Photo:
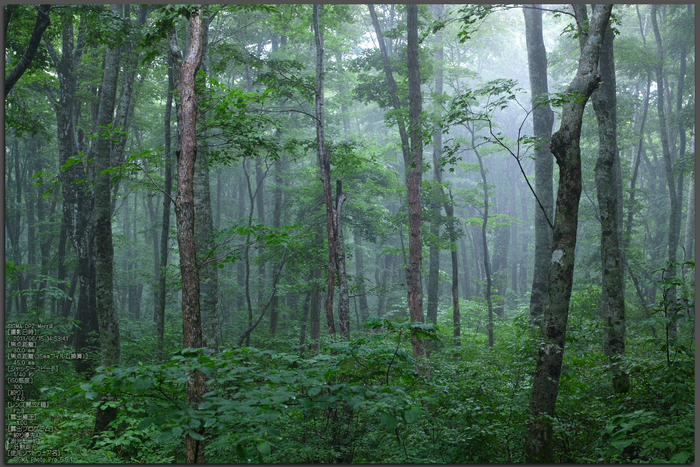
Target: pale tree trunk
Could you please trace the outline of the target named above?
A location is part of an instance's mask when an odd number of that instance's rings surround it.
[[[431,240],[429,248],[429,262],[427,296],[427,306],[426,315],[428,321],[437,325],[437,315],[439,300],[439,282],[440,260],[439,238],[440,230],[440,224],[437,220],[431,223],[430,232]],[[434,214],[439,216],[439,206]],[[436,197],[439,190],[435,189]]]
[[[452,294],[453,316],[453,329],[454,345],[461,346],[461,319],[459,299],[459,270],[457,252],[457,243],[456,220],[454,214],[454,206],[452,194],[450,190],[450,201],[444,203],[445,214],[448,220],[447,229],[452,246],[450,251],[451,255],[452,277],[451,290]],[[435,73],[435,93],[440,97],[443,93],[443,70],[440,64],[443,62],[444,49],[441,34],[436,34],[435,39],[437,43],[436,58],[439,65]],[[433,157],[433,161],[435,168],[435,177],[438,182],[442,181],[439,166],[442,150],[442,133],[439,129],[433,132],[433,144],[434,150]],[[435,19],[439,20],[442,16],[444,12],[444,4],[438,4],[433,6],[433,14]],[[444,189],[440,186],[440,194],[444,198]],[[438,120],[441,115],[438,109]]]
[[[581,193],[581,165],[580,140],[584,109],[588,99],[600,82],[597,66],[601,46],[613,5],[596,5],[593,11],[585,45],[582,49],[577,72],[566,92],[570,98],[563,105],[560,129],[552,137],[551,149],[560,170],[560,179],[558,187],[547,298],[542,319],[542,334],[532,389],[530,407],[534,418],[529,424],[525,446],[527,463],[554,462],[554,432],[549,417],[554,416],[566,336],[566,330],[573,279],[579,202]],[[586,6],[574,5],[578,12]]]
[[[535,148],[535,185],[537,196],[545,211],[536,202],[535,211],[535,260],[530,301],[530,317],[533,322],[539,324],[544,308],[544,303],[548,293],[548,275],[552,241],[552,229],[547,220],[552,218],[553,206],[553,158],[545,143],[541,142]],[[550,137],[554,119],[553,112],[546,101],[548,94],[547,67],[547,59],[542,32],[542,16],[541,5],[524,5],[523,10],[525,21],[529,72],[533,111],[533,128],[535,137],[547,141]]]
[[[613,47],[614,32],[605,33],[600,53],[599,68],[602,83],[592,95],[591,99],[598,123],[599,143],[599,153],[595,168],[595,177],[601,226],[602,300],[602,309],[605,326],[603,330],[603,345],[605,354],[609,357],[613,368],[613,386],[616,393],[627,393],[630,387],[629,375],[619,368],[619,363],[625,352],[626,317],[625,312],[623,263],[622,259],[620,219],[622,218],[622,205],[618,204],[615,175],[616,160],[619,165],[619,155],[617,147],[616,86]]]
[[[333,212],[336,248],[336,268],[338,273],[339,291],[339,322],[343,339],[349,340],[350,336],[349,309],[349,291],[346,267],[346,263],[345,246],[341,220],[342,216],[342,207],[347,198],[345,194],[342,190],[342,184],[341,180],[336,180],[336,198]]]
[[[174,67],[175,86],[179,92],[177,104],[178,136],[180,151],[178,162],[178,187],[175,208],[182,286],[183,348],[201,348],[203,343],[200,305],[199,274],[195,244],[194,197],[193,187],[194,169],[197,149],[196,134],[197,108],[197,97],[195,93],[195,76],[201,62],[203,49],[202,9],[200,5],[197,12],[190,17],[190,31],[189,48],[183,59],[179,46],[175,29],[172,25],[168,31],[169,45]],[[205,377],[203,373],[195,370],[187,381],[187,401],[195,406],[203,397]],[[196,440],[188,435],[186,439],[186,463],[205,463],[204,442]]]
[[[421,111],[422,107],[420,84],[418,29],[418,6],[410,3],[407,7],[407,44],[408,66],[409,99],[410,147],[410,157],[405,159],[407,190],[408,194],[409,242],[409,265],[407,273],[408,300],[411,322],[424,322],[422,299],[421,269],[422,265],[422,217],[421,196],[423,156]],[[412,341],[414,358],[420,363],[425,357],[425,351],[422,338],[412,335]]]
[[[164,157],[165,163],[163,209],[162,214],[162,224],[160,240],[160,253],[158,298],[155,315],[157,333],[156,360],[161,362],[164,357],[163,351],[164,343],[164,323],[166,300],[166,274],[168,261],[170,218],[170,208],[172,188],[172,165],[171,142],[171,117],[174,86],[173,65],[171,55],[168,59],[168,87],[164,119]]]
[[[322,272],[320,268],[314,267],[311,272],[311,281],[312,285],[309,308],[310,316],[310,337],[311,343],[309,347],[313,355],[320,351],[320,325],[321,303],[320,284],[322,277]],[[321,225],[317,225],[314,239],[317,244],[323,243],[323,229]]]
[[[275,163],[275,175],[274,179],[275,183],[274,200],[272,226],[276,229],[280,228],[281,224],[282,206],[282,190],[283,180],[282,175],[286,169],[286,163],[282,158]],[[277,309],[279,301],[278,296],[275,296],[270,307],[270,321],[269,326],[271,335],[276,336],[278,324],[278,313]],[[281,134],[277,130],[277,138],[281,139]],[[278,264],[274,267],[277,268]]]
[[[106,367],[119,364],[121,360],[119,324],[114,302],[113,278],[114,250],[112,235],[111,214],[111,174],[108,170],[111,166],[110,150],[113,144],[112,136],[101,137],[97,136],[94,151],[90,151],[95,165],[94,235],[95,239],[96,309],[100,334],[101,364]],[[98,127],[108,127],[113,121],[119,72],[119,67],[121,50],[108,48],[105,57],[97,123]],[[98,408],[96,415],[95,432],[100,433],[106,429],[109,423],[116,418],[118,408],[104,405]],[[104,403],[115,398],[102,394],[100,398]],[[112,5],[112,11],[119,14],[122,6]]]
[[[469,129],[471,136],[472,149],[477,157],[479,164],[483,187],[484,199],[483,222],[481,228],[481,244],[483,255],[483,264],[486,281],[486,289],[485,294],[488,310],[488,341],[489,347],[493,347],[494,343],[493,324],[493,317],[494,311],[492,297],[492,287],[493,287],[488,246],[487,241],[487,225],[489,217],[489,193],[485,170],[482,158],[477,149],[475,143],[475,136],[474,127],[470,125]]]
[[[206,133],[203,139],[198,141],[194,172],[195,241],[200,262],[210,257],[215,247],[210,188],[210,178],[209,157]],[[199,270],[200,288],[200,304],[203,336],[205,346],[214,350],[218,349],[218,330],[220,325],[218,312],[218,268],[210,263],[201,266]],[[208,25],[210,18],[208,7],[204,7],[205,15],[202,19],[203,25],[202,63],[201,70],[208,73]],[[207,118],[205,109],[199,109],[198,120],[204,124]]]
[[[139,58],[134,44],[140,41],[140,37],[128,36],[122,49],[123,65],[122,84],[114,121],[114,128],[120,128],[124,133],[116,137],[116,144],[112,149],[111,160],[114,167],[123,164],[127,138],[126,132],[129,130],[134,107],[135,81]],[[149,8],[139,8],[137,13],[136,30],[145,24],[150,10]],[[114,214],[120,182],[117,180],[112,187],[112,194],[111,209]],[[124,4],[124,16],[127,22],[131,25],[130,12],[130,5]],[[142,74],[141,81],[145,78]]]
[[[255,165],[256,177],[256,190],[255,203],[257,208],[258,218],[260,223],[265,223],[264,187],[264,178],[262,166],[260,159],[256,159]],[[258,266],[258,304],[263,301],[266,277],[266,270],[264,262],[260,262]],[[260,246],[257,251],[258,256],[263,255],[264,249]]]
[[[316,127],[317,133],[317,157],[324,190],[326,205],[328,246],[329,250],[327,295],[325,308],[329,335],[335,336],[335,327],[333,313],[333,301],[335,284],[336,244],[334,233],[334,208],[332,199],[329,152],[325,144],[324,111],[324,90],[323,86],[324,70],[324,57],[323,34],[319,22],[319,16],[322,5],[315,4],[313,8],[313,19],[317,57],[316,58],[316,81],[315,108],[317,123]]]
[[[363,240],[359,231],[356,231],[354,235],[355,246],[356,272],[356,282],[359,286],[360,318],[364,324],[369,316],[369,309],[366,289],[365,280],[365,253],[363,249]]]
[[[680,212],[679,207],[679,201],[676,190],[676,183],[673,172],[673,163],[670,150],[664,98],[664,92],[660,92],[664,87],[664,52],[657,19],[657,12],[658,6],[654,4],[651,8],[651,20],[657,47],[657,53],[659,57],[656,67],[656,80],[658,89],[657,96],[657,108],[659,124],[659,128],[665,172],[667,182],[670,205],[668,235],[668,247],[667,268],[663,275],[664,280],[673,280],[676,275],[677,250],[679,245]],[[675,287],[670,287],[665,298],[672,315],[677,312],[677,292]],[[666,327],[672,340],[676,335],[676,322],[671,321]]]
[[[245,290],[246,266],[243,261],[237,261],[237,268],[236,275],[239,292],[236,302],[237,308],[239,310],[244,308],[246,302],[244,288]],[[243,220],[245,216],[246,201],[245,194],[245,187],[248,183],[243,181],[241,176],[241,179],[238,184],[238,219]],[[245,172],[245,159],[241,164],[241,169]]]
[[[507,285],[507,263],[510,240],[510,226],[500,226],[495,229],[494,254],[494,261],[493,286],[496,295],[500,296],[497,301],[496,306],[494,306],[494,312],[502,321],[505,317],[505,296]]]

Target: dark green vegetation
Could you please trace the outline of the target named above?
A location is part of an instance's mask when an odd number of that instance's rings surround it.
[[[569,463],[694,462],[695,395],[694,280],[694,7],[690,5],[620,5],[610,6],[378,5],[6,5],[5,161],[6,461],[105,463],[499,463],[548,461]]]

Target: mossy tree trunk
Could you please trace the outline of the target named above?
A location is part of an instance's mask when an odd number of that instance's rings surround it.
[[[549,273],[548,293],[542,320],[542,343],[539,349],[530,402],[533,419],[529,424],[525,446],[526,450],[526,462],[531,463],[554,462],[554,433],[549,417],[554,416],[565,343],[569,306],[573,280],[579,201],[582,188],[580,142],[583,113],[587,101],[600,82],[598,63],[600,50],[613,5],[596,5],[593,10],[585,44],[581,52],[577,73],[567,90],[568,100],[564,103],[560,128],[552,137],[551,149],[560,170],[553,234],[552,252]]]

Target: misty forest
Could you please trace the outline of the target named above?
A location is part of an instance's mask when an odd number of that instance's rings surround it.
[[[5,4],[5,462],[138,463],[694,463],[695,18],[693,5],[493,5],[409,4],[45,5]]]

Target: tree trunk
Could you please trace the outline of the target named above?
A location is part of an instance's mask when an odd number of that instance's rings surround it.
[[[336,247],[334,233],[334,208],[332,198],[329,152],[325,144],[324,111],[324,90],[323,86],[324,70],[324,55],[323,34],[319,22],[319,11],[322,6],[315,4],[313,8],[313,17],[316,49],[317,53],[315,107],[317,123],[316,127],[317,133],[317,155],[326,203],[328,246],[329,250],[327,295],[325,308],[329,335],[335,336],[335,327],[333,313],[333,301],[335,282]]]
[[[345,194],[342,190],[342,184],[341,180],[337,180],[335,206],[333,211],[336,249],[336,267],[338,272],[339,292],[339,321],[342,339],[349,340],[350,336],[349,311],[349,292],[345,256],[345,245],[343,236],[341,219],[342,215],[342,207],[347,198]]]
[[[552,241],[552,230],[546,218],[552,218],[553,208],[553,158],[544,141],[550,139],[554,116],[549,104],[546,100],[548,95],[547,68],[547,58],[542,33],[542,14],[541,5],[528,6],[523,7],[526,29],[526,37],[531,94],[532,96],[534,136],[542,140],[535,148],[535,184],[537,196],[546,212],[544,213],[537,202],[535,208],[535,261],[530,301],[530,316],[532,321],[539,324],[547,295],[549,263]]]
[[[210,173],[207,134],[198,141],[194,171],[195,241],[199,258],[203,261],[211,256],[215,247],[210,188]],[[210,263],[201,266],[199,270],[200,288],[200,304],[203,336],[205,346],[214,350],[218,349],[218,332],[219,327],[218,300],[219,291],[218,268]],[[207,25],[209,21],[208,7],[205,7],[205,15],[202,20],[203,24],[202,66],[199,68],[205,73],[209,72],[206,68],[208,55],[208,29]],[[198,120],[204,124],[207,118],[205,109],[199,109]]]
[[[505,309],[505,297],[507,285],[507,264],[510,239],[510,225],[496,227],[495,231],[494,254],[494,264],[493,285],[495,292],[500,298],[497,299],[497,303],[493,312],[503,320],[505,317],[504,307]],[[508,211],[511,209],[508,206]]]
[[[483,263],[486,282],[486,289],[485,294],[488,310],[488,331],[489,347],[493,347],[494,343],[493,324],[493,315],[494,311],[492,297],[492,277],[491,272],[488,246],[487,241],[487,225],[489,217],[489,193],[485,170],[482,158],[477,149],[475,143],[475,135],[473,126],[469,126],[471,137],[472,149],[478,159],[483,186],[484,198],[484,202],[483,221],[481,229],[481,242],[483,253]]]
[[[321,269],[317,267],[313,267],[311,274],[311,284],[312,284],[309,308],[310,314],[310,337],[311,343],[309,347],[313,354],[320,352],[320,322],[321,302],[320,285],[322,277],[322,273]],[[321,225],[317,225],[315,233],[315,242],[320,245],[323,241],[323,229]]]
[[[355,245],[356,273],[356,282],[359,287],[358,289],[360,308],[360,316],[363,323],[365,322],[369,316],[369,310],[365,280],[365,253],[363,249],[363,240],[359,231],[354,234]]]
[[[74,164],[59,173],[58,177],[63,195],[63,224],[66,228],[66,235],[75,248],[78,265],[78,280],[80,284],[80,291],[76,313],[76,323],[71,340],[77,353],[87,353],[87,336],[93,331],[98,332],[98,325],[95,307],[95,284],[93,226],[92,218],[94,197],[87,191],[86,184],[76,185],[77,180],[88,179],[88,174],[82,164]],[[61,57],[59,57],[50,41],[44,36],[44,43],[54,63],[59,80],[59,103],[55,106],[57,125],[57,137],[60,166],[64,166],[69,158],[78,156],[78,141],[76,126],[78,116],[77,93],[77,71],[82,59],[85,43],[86,20],[81,16],[77,45],[74,41],[73,17],[65,19],[63,24]],[[78,359],[76,363],[76,371],[81,373],[89,371],[91,364],[89,359]],[[70,302],[66,302],[64,314],[70,309]]]
[[[274,194],[273,221],[273,228],[277,229],[281,227],[282,204],[282,191],[283,181],[282,174],[286,169],[286,164],[284,160],[280,159],[275,164],[275,189]],[[270,332],[272,336],[275,336],[277,332],[278,322],[278,312],[277,310],[279,299],[276,295],[270,307]],[[276,138],[281,139],[281,134],[278,130]]]
[[[418,28],[418,6],[410,3],[407,7],[407,44],[408,66],[410,139],[411,152],[409,158],[405,158],[406,180],[408,195],[409,241],[409,266],[407,274],[408,300],[411,322],[424,322],[422,298],[422,282],[421,278],[422,258],[422,218],[421,195],[423,158],[421,113],[422,107],[420,84]],[[412,335],[413,355],[421,367],[420,361],[425,358],[425,351],[422,338]]]
[[[169,44],[174,66],[175,86],[179,91],[179,99],[177,103],[178,136],[180,151],[178,163],[178,187],[175,207],[182,287],[183,348],[201,348],[203,343],[200,306],[199,273],[197,262],[195,242],[194,199],[193,184],[195,163],[197,148],[196,140],[197,98],[195,91],[195,76],[201,62],[203,37],[202,24],[202,7],[198,6],[196,12],[190,18],[190,32],[189,49],[186,55],[182,58],[174,26],[168,29]],[[203,373],[195,370],[187,381],[187,401],[194,405],[200,401],[203,395],[205,378]],[[186,439],[186,463],[204,463],[204,444],[188,435]]]
[[[37,16],[34,27],[27,46],[22,56],[16,66],[9,72],[5,78],[5,98],[7,96],[15,84],[24,73],[32,62],[42,38],[44,32],[51,23],[49,13],[52,7],[50,4],[42,4],[37,7]],[[7,34],[7,28],[8,24],[6,20],[6,27],[5,34]]]
[[[657,96],[657,107],[659,123],[659,130],[670,204],[668,236],[668,268],[664,274],[664,280],[673,280],[676,274],[675,263],[677,259],[677,251],[679,243],[679,231],[676,227],[679,223],[680,214],[679,205],[673,171],[673,164],[671,156],[667,130],[666,114],[663,89],[664,75],[663,65],[664,53],[657,18],[658,5],[652,5],[651,12],[651,20],[656,42],[659,59],[656,66],[656,80],[658,89]],[[666,298],[672,309],[676,301],[676,287],[671,287]],[[669,325],[672,330],[674,325]]]
[[[94,153],[90,154],[94,160],[95,168],[94,210],[95,214],[94,227],[96,291],[96,309],[100,333],[101,365],[107,367],[118,364],[121,360],[119,323],[114,303],[113,278],[114,252],[111,219],[111,174],[108,170],[112,167],[110,150],[113,145],[112,136],[97,137]],[[109,127],[113,123],[113,119],[118,81],[121,49],[108,48],[104,61],[104,70],[101,89],[97,125],[101,128]],[[119,408],[103,405],[96,410],[95,433],[101,433],[116,417]],[[115,398],[102,394],[100,398],[104,403]],[[112,10],[121,10],[122,6],[112,6]]]
[[[169,55],[168,62],[168,87],[164,119],[164,157],[165,163],[163,209],[162,214],[162,224],[160,240],[160,254],[158,300],[155,315],[157,333],[156,360],[160,362],[164,360],[164,325],[166,301],[166,276],[168,260],[169,244],[170,213],[172,186],[172,165],[171,142],[171,117],[174,86],[173,67],[173,59]]]
[[[614,172],[616,161],[619,165],[619,155],[617,147],[616,88],[613,48],[614,33],[610,31],[605,34],[600,52],[599,69],[602,83],[591,97],[598,123],[599,137],[599,153],[595,168],[595,177],[601,226],[602,296],[602,309],[605,322],[603,341],[604,352],[610,359],[613,370],[613,386],[616,393],[626,393],[630,386],[629,375],[619,368],[619,363],[625,352],[625,339],[626,329],[623,262],[621,255],[621,230],[619,226],[622,215],[622,206],[618,204],[618,200]]]
[[[529,423],[525,446],[527,463],[554,462],[554,449],[553,428],[548,418],[554,415],[561,371],[574,269],[579,200],[581,192],[581,170],[580,139],[584,108],[588,99],[600,82],[597,66],[601,46],[613,5],[598,5],[594,8],[587,34],[587,39],[581,53],[577,73],[567,90],[568,99],[563,106],[560,129],[552,137],[551,149],[560,170],[560,178],[557,195],[547,299],[545,303],[542,325],[542,343],[540,347],[534,376],[530,406],[534,420]],[[574,5],[578,12],[586,6]],[[581,13],[576,16],[581,20]]]

